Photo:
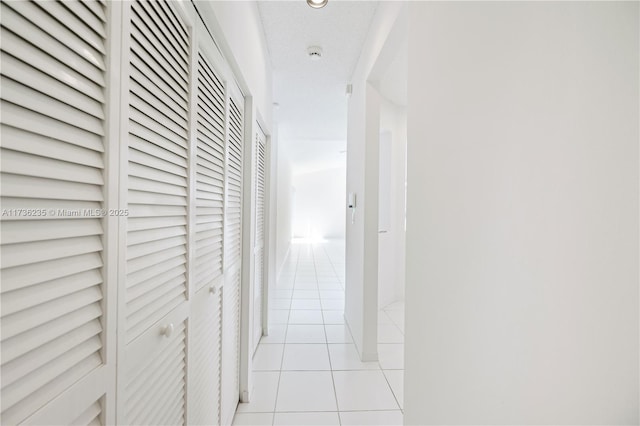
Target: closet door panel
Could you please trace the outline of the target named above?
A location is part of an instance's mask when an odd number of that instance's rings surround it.
[[[252,330],[253,352],[257,350],[258,345],[262,336],[263,328],[263,306],[264,284],[264,256],[265,224],[265,197],[266,137],[258,125],[258,131],[255,138],[255,157],[254,161],[255,167],[255,196],[254,200],[255,204],[255,241],[253,254],[254,258],[253,306],[253,319]]]
[[[203,52],[199,52],[197,60],[197,85],[196,168],[195,201],[196,213],[195,236],[195,276],[194,282],[196,291],[209,286],[223,274],[224,190],[225,146],[224,133],[225,119],[224,86],[217,73]]]
[[[105,169],[106,154],[107,9],[104,4],[93,2],[22,2],[3,2],[0,6],[2,47],[1,94],[2,121],[1,128],[2,230],[0,235],[1,323],[1,420],[3,424],[35,423],[64,424],[103,421],[102,411],[107,384],[105,373],[105,244]]]
[[[123,242],[125,278],[121,299],[119,328],[122,333],[119,366],[118,417],[123,424],[182,424],[186,423],[188,338],[190,316],[188,280],[189,262],[189,194],[191,190],[189,183],[190,93],[190,32],[176,4],[169,1],[141,1],[127,3],[128,48],[126,67],[128,79],[127,137],[126,173],[123,184],[128,211]]]
[[[231,422],[240,397],[239,382],[240,373],[241,293],[241,267],[243,172],[242,168],[244,151],[243,142],[244,110],[243,98],[233,90],[228,90],[227,103],[228,107],[225,186],[226,190],[225,223],[225,233],[223,305],[222,367],[223,371],[222,380],[222,419],[224,425]]]
[[[241,271],[239,267],[235,267],[225,273],[225,282],[223,288],[222,337],[222,424],[226,425],[231,423],[239,400],[240,352],[240,311]]]
[[[214,425],[220,423],[222,360],[222,304],[223,300],[221,282],[207,287],[196,294],[192,304],[193,338],[190,377],[190,401],[191,412],[190,423],[200,425]]]
[[[188,55],[189,36],[186,28],[172,6],[166,2],[139,1],[131,4],[130,27],[129,131],[127,197],[129,212],[127,226],[126,341],[131,342],[186,300],[188,167],[187,160],[189,119],[187,105],[189,88]],[[169,102],[163,94],[167,94],[173,101]]]

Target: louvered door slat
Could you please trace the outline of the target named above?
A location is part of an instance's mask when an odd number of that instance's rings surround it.
[[[55,77],[41,71],[26,63],[19,60],[12,55],[6,54],[2,58],[3,74],[13,80],[18,81],[22,79],[29,81],[30,87],[39,92],[52,98],[59,99],[68,105],[85,112],[99,119],[104,119],[104,112],[102,106],[101,101],[90,98],[80,91],[71,90],[67,84],[62,82]]]
[[[203,84],[207,86],[209,93],[204,93],[198,94],[204,96],[214,96],[219,105],[211,105],[211,107],[219,111],[220,114],[223,115],[224,107],[224,85],[214,72],[210,69],[203,68],[202,73],[198,75],[198,80]]]
[[[193,330],[192,363],[191,370],[193,383],[190,387],[190,396],[193,409],[191,417],[193,424],[202,425],[220,424],[221,385],[222,335],[222,290],[216,286],[214,293],[206,289],[197,293],[192,312]]]
[[[104,15],[104,11],[100,14],[100,9],[96,9],[90,5],[94,4],[90,2],[84,3],[78,0],[68,0],[64,2],[64,6],[72,12],[80,21],[85,23],[94,31],[103,38],[106,38],[106,32],[104,26],[104,22],[106,22],[106,16]]]
[[[156,137],[153,143],[138,138],[134,135],[130,133],[130,163],[137,164],[163,172],[162,171],[179,176],[186,177],[186,160],[180,156],[173,153],[168,150],[163,149],[162,145],[165,141]]]
[[[72,147],[67,143],[48,137],[31,133],[25,130],[7,126],[2,129],[2,142],[5,149],[36,155],[45,158],[65,161],[71,164],[79,164],[92,167],[99,169],[103,169],[103,159],[101,153],[80,147]],[[68,158],[69,150],[73,150],[73,158]],[[30,140],[30,144],[24,144],[24,139],[28,137]]]
[[[186,335],[185,324],[181,322],[174,324],[175,328],[169,337],[158,336],[154,334],[149,336],[155,342],[159,339],[166,339],[166,342],[158,342],[152,345],[153,350],[149,353],[149,357],[144,357],[143,362],[135,367],[128,367],[127,381],[125,388],[125,415],[128,424],[184,424],[184,403],[185,391],[184,387],[186,359],[185,347]]]
[[[34,412],[43,406],[43,404],[48,401],[48,395],[53,394],[57,395],[70,387],[76,382],[96,368],[101,364],[101,360],[97,354],[93,354],[89,357],[83,359],[72,367],[64,371],[53,380],[40,387],[27,398],[23,399],[15,405],[7,407],[3,414],[3,421],[11,421],[6,419],[17,418],[23,412]],[[3,399],[3,404],[10,404]]]
[[[264,226],[265,198],[265,149],[266,137],[258,125],[258,130],[255,141],[255,155],[254,159],[255,167],[255,225],[254,260],[254,289],[253,342],[253,349],[256,351],[261,338],[263,329],[262,318],[263,311],[264,277]]]
[[[223,135],[222,128],[218,127],[220,123],[213,124],[212,120],[220,119],[216,116],[210,116],[203,119],[203,114],[210,114],[203,106],[199,112],[198,123],[200,127],[200,131],[199,138],[205,138],[209,140],[213,140],[222,142],[224,139]],[[216,150],[216,147],[211,147],[209,151],[210,155],[218,157],[218,156],[223,157],[224,153]]]
[[[180,52],[180,48],[183,50],[185,59],[188,55],[189,49],[189,39],[186,27],[180,18],[176,15],[175,11],[171,8],[167,2],[150,2],[152,6],[160,17],[167,22],[165,29],[173,38],[181,48],[174,47]]]
[[[35,3],[24,1],[17,2],[10,2],[9,6],[22,16],[26,18],[45,33],[72,51],[99,70],[104,72],[105,68],[104,51],[105,53],[104,40],[93,36],[90,31],[84,31],[84,29],[75,27],[71,30],[65,24],[69,25],[69,22],[60,23],[57,18],[50,14],[52,12],[62,17],[71,15],[60,10],[57,2],[45,2]],[[50,11],[44,11],[47,7]],[[99,45],[99,49],[95,48]]]
[[[186,123],[183,122],[180,115],[181,111],[176,112],[171,106],[173,106],[165,101],[165,96],[162,91],[150,92],[149,90],[132,79],[131,84],[131,90],[138,97],[145,100],[145,102],[150,103],[155,108],[164,116],[171,120],[168,124],[173,124],[171,130],[179,134],[183,134],[186,130]]]
[[[146,45],[147,51],[155,55],[155,53],[159,54],[168,66],[176,72],[176,77],[186,83],[182,75],[187,73],[188,69],[186,65],[187,61],[187,57],[185,53],[168,33],[163,31],[168,27],[159,28],[156,21],[162,21],[162,19],[149,4],[149,2],[139,2],[140,7],[133,9],[132,21],[134,25],[142,34],[149,33],[153,33],[155,37],[146,38]]]
[[[66,6],[64,2],[44,2],[37,4],[55,18],[74,34],[80,36],[83,42],[91,46],[95,51],[93,56],[100,57],[99,53],[105,55],[105,48],[103,40],[106,36],[106,32],[103,23],[92,19],[88,22],[81,19],[73,13],[69,13],[72,9]],[[100,63],[96,61],[96,66]]]
[[[196,199],[196,225],[195,276],[196,291],[206,286],[210,286],[222,273],[223,240],[210,232],[223,228],[224,194],[224,135],[223,130],[225,125],[224,114],[220,115],[220,111],[224,111],[224,86],[204,54],[199,53],[197,60],[197,95],[197,153],[196,160],[197,166],[195,195]],[[216,81],[215,85],[208,83],[212,80]]]
[[[1,177],[3,185],[2,191],[4,196],[9,197],[43,199],[79,200],[92,201],[103,201],[103,194],[102,190],[99,186],[74,182],[58,180],[56,181],[45,178],[6,173],[2,173]],[[50,205],[42,202],[39,207],[45,206],[50,208]]]
[[[130,205],[129,209],[130,213],[129,220],[135,220],[136,218],[153,217],[159,218],[166,217],[182,217],[186,215],[186,209],[184,206],[180,206],[136,205]]]
[[[132,91],[132,106],[130,115],[131,119],[141,126],[154,132],[168,140],[173,141],[178,138],[186,140],[187,134],[185,128],[174,122],[170,121],[171,117],[165,116],[162,112],[162,106],[152,101],[150,102],[138,96]]]
[[[136,191],[145,192],[178,196],[182,197],[186,197],[186,188],[179,183],[177,184],[167,183],[160,179],[156,180],[151,178],[139,178],[135,175],[131,175],[129,188]]]
[[[75,146],[79,146],[99,152],[104,152],[102,139],[100,135],[89,133],[81,129],[47,116],[44,116],[36,112],[3,100],[1,104],[3,124],[36,134],[51,138],[61,142],[69,143],[70,149]]]
[[[224,137],[220,136],[222,135],[222,131],[217,135],[209,131],[206,123],[202,124],[199,120],[199,124],[201,128],[201,131],[198,135],[198,139],[201,139],[215,141],[215,145],[205,146],[203,148],[203,152],[207,154],[207,155],[214,164],[220,161],[224,162]]]
[[[167,93],[169,87],[163,87],[163,85],[156,86],[155,83],[160,82],[153,82],[154,86],[145,88],[138,82],[145,82],[145,74],[138,69],[132,60],[130,71],[131,72],[130,76],[132,80],[132,84],[136,85],[136,87],[140,87],[146,91],[152,90],[153,96],[174,113],[180,116],[186,111],[183,104],[176,101],[176,98],[171,96]]]
[[[221,181],[224,179],[224,168],[218,163],[222,160],[209,156],[203,149],[197,160],[196,167],[198,178],[207,183],[214,186],[219,186]]]
[[[3,382],[5,386],[11,385],[30,374],[42,374],[37,370],[42,367],[52,367],[49,363],[49,358],[57,359],[62,355],[68,352],[70,348],[80,346],[85,347],[82,343],[90,339],[97,337],[102,330],[97,324],[88,323],[72,332],[65,335],[63,339],[55,340],[42,346],[41,351],[33,351],[23,356],[8,363],[2,369]]]
[[[240,282],[241,278],[240,267],[229,272],[225,279],[223,290],[222,334],[222,390],[221,401],[222,419],[223,423],[230,422],[237,407],[239,396],[240,348]]]
[[[3,424],[18,424],[71,388],[103,363],[103,255],[103,219],[90,212],[103,207],[104,193],[105,110],[106,14],[104,5],[88,2],[94,13],[83,5],[52,2],[2,2],[0,14],[2,29],[2,121],[1,132],[2,203],[4,209],[38,209],[45,212],[38,216],[18,214],[3,217],[0,252],[2,364],[1,405]],[[64,423],[74,419],[50,418],[51,423]],[[83,417],[93,421],[98,415]]]
[[[96,402],[89,406],[79,417],[74,420],[71,424],[79,426],[85,425],[90,426],[98,425],[102,424],[101,417],[102,411],[102,407],[100,401],[96,401]]]
[[[48,220],[44,219],[27,223],[23,221],[13,220],[7,220],[3,222],[3,243],[10,244],[33,242],[43,240],[53,240],[62,238],[77,237],[95,235],[100,235],[102,232],[99,222],[91,219],[83,218],[79,218],[74,221],[62,221]]]
[[[45,157],[17,152],[9,149],[3,150],[3,172],[59,180],[85,183],[87,184],[104,185],[102,167],[87,166],[69,162],[63,162],[58,159],[54,159]]]
[[[138,165],[130,171],[130,175],[143,180],[154,180],[167,185],[171,185],[177,188],[183,188],[186,181],[186,179],[180,176],[149,167],[145,165]]]
[[[3,294],[1,306],[4,315],[10,315],[45,303],[57,298],[101,284],[102,278],[99,272],[95,270],[91,270],[59,279],[49,281],[36,286],[32,286],[17,290],[7,292]]]
[[[209,116],[218,118],[209,124],[216,126],[220,125],[219,119],[223,119],[225,115],[224,110],[224,99],[217,94],[213,93],[200,92],[197,96],[199,101],[202,102],[206,109]],[[217,84],[210,84],[207,78],[199,78],[197,83],[209,92],[220,91],[221,94],[224,93],[223,89]],[[216,127],[222,136],[224,132],[224,127]],[[207,116],[203,116],[203,118],[207,118]]]
[[[103,120],[99,117],[94,117],[84,111],[80,110],[69,104],[63,99],[59,100],[55,98],[50,97],[43,93],[33,89],[12,79],[3,77],[0,80],[3,90],[3,100],[19,105],[29,110],[52,118],[80,129],[94,133],[100,136],[104,136]]]
[[[99,304],[92,304],[60,317],[32,330],[23,333],[16,338],[11,340],[7,340],[7,345],[3,349],[3,363],[9,362],[45,344],[61,337],[84,326],[89,323],[99,326],[99,321],[93,321],[101,316],[101,310]],[[49,334],[43,336],[45,332]]]
[[[174,255],[170,250],[166,250],[158,254],[164,255],[170,253],[171,256],[164,260],[160,266],[155,264],[151,267],[146,268],[134,273],[128,274],[128,278],[133,284],[127,293],[127,300],[133,300],[145,294],[162,282],[160,278],[165,279],[174,278],[184,271],[183,265],[186,259],[183,255]]]
[[[3,27],[30,44],[25,53],[25,62],[29,62],[29,59],[48,55],[52,59],[45,59],[43,63],[51,62],[51,66],[59,66],[58,63],[66,64],[70,69],[74,70],[85,79],[90,80],[101,87],[105,87],[105,77],[102,68],[95,66],[90,59],[86,58],[82,54],[65,45],[64,41],[50,34],[31,21],[7,6],[8,2],[3,2],[0,7],[3,18]],[[11,47],[8,43],[8,51],[16,56],[20,56],[18,46]],[[11,7],[28,3],[29,2],[10,2]],[[78,88],[82,87],[81,83]]]
[[[101,86],[81,73],[70,67],[70,64],[63,62],[64,58],[55,58],[45,51],[33,48],[31,43],[3,27],[1,31],[4,52],[15,57],[22,57],[24,62],[30,65],[33,69],[46,74],[58,81],[98,102],[104,102],[104,95]]]
[[[229,102],[229,133],[228,137],[227,174],[227,204],[226,209],[228,241],[229,241],[225,256],[228,256],[228,263],[232,264],[240,260],[241,254],[241,214],[240,207],[242,203],[242,167],[243,149],[241,131],[243,124],[243,119],[242,112],[237,101],[232,97]]]
[[[87,0],[81,0],[80,3],[94,14],[99,19],[104,22],[108,21],[107,20],[106,14],[104,9],[100,3],[95,1]]]
[[[157,287],[159,290],[151,294],[138,305],[142,306],[133,314],[127,317],[128,326],[126,331],[131,335],[140,335],[163,317],[159,312],[169,312],[178,307],[185,298],[181,289],[177,289],[180,279],[173,279]],[[183,270],[182,275],[185,275]]]
[[[142,71],[145,76],[148,76],[142,68],[146,68],[150,69],[158,80],[153,84],[157,87],[168,89],[167,93],[180,97],[175,101],[184,103],[186,110],[186,105],[188,101],[188,95],[182,92],[181,88],[189,83],[181,76],[181,71],[175,69],[163,58],[158,56],[158,52],[149,44],[149,40],[157,39],[158,35],[150,33],[143,28],[132,25],[132,30],[131,34],[132,42],[132,62]],[[138,3],[134,5],[134,11],[139,5]],[[182,74],[187,74],[186,70]]]
[[[15,404],[26,399],[30,395],[39,391],[51,381],[58,377],[60,370],[65,372],[86,360],[91,360],[93,365],[97,366],[101,364],[101,359],[97,352],[101,346],[101,342],[98,336],[82,343],[75,347],[66,348],[64,354],[55,358],[41,367],[36,369],[29,374],[22,377],[19,381],[12,383],[2,383],[5,387],[6,393],[11,396],[3,399],[3,403],[10,407]]]
[[[175,69],[170,61],[165,58],[159,50],[164,50],[153,45],[145,35],[146,31],[148,35],[148,28],[143,28],[143,24],[136,24],[140,27],[136,27],[135,20],[131,35],[135,41],[132,46],[137,49],[140,59],[156,70],[156,73],[165,85],[171,88],[173,92],[182,97],[179,90],[175,92],[174,86],[181,86],[188,83],[182,79],[181,74],[186,74],[187,71]],[[150,34],[148,37],[153,38]]]
[[[157,217],[135,218],[131,219],[128,223],[128,230],[132,231],[148,229],[186,225],[186,218],[179,216],[174,217]]]

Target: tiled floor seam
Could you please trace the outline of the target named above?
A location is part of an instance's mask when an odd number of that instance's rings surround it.
[[[325,334],[325,347],[327,351],[327,355],[329,360],[329,368],[330,368],[332,384],[336,406],[336,410],[339,424],[342,425],[341,420],[339,414],[339,410],[337,394],[336,390],[335,381],[333,375],[333,368],[329,351],[327,334],[326,325],[324,317],[324,311],[325,310],[321,309],[321,313],[323,320],[323,326]],[[317,280],[317,268],[316,270],[316,282]],[[315,253],[314,255],[314,266],[315,264]],[[322,309],[322,301],[320,301],[321,307]],[[319,289],[318,294],[320,298]]]
[[[284,349],[285,347],[283,343],[283,349],[280,362],[280,369],[278,373],[278,382],[276,388],[276,392],[273,409],[272,426],[275,426],[276,411],[278,399],[278,395],[280,387],[280,383],[282,375],[282,370],[284,359]],[[288,325],[289,316],[287,316],[287,323],[285,327],[284,341],[286,345],[286,340],[288,332],[289,324]],[[296,272],[294,272],[294,278],[297,271],[297,267],[299,259],[299,256],[296,260]],[[293,299],[291,297],[289,304],[289,313],[291,310],[291,304]]]

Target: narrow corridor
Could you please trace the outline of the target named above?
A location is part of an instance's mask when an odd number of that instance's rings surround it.
[[[404,308],[402,303],[394,304],[379,312],[379,362],[361,362],[350,334],[343,321],[345,263],[343,241],[317,244],[293,244],[279,281],[270,301],[270,334],[262,338],[254,358],[254,392],[250,403],[239,405],[233,425],[402,425],[403,352]]]

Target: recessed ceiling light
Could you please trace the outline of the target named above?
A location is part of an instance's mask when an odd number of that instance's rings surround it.
[[[307,3],[310,7],[315,8],[317,9],[322,8],[328,3],[328,0],[307,0]]]

